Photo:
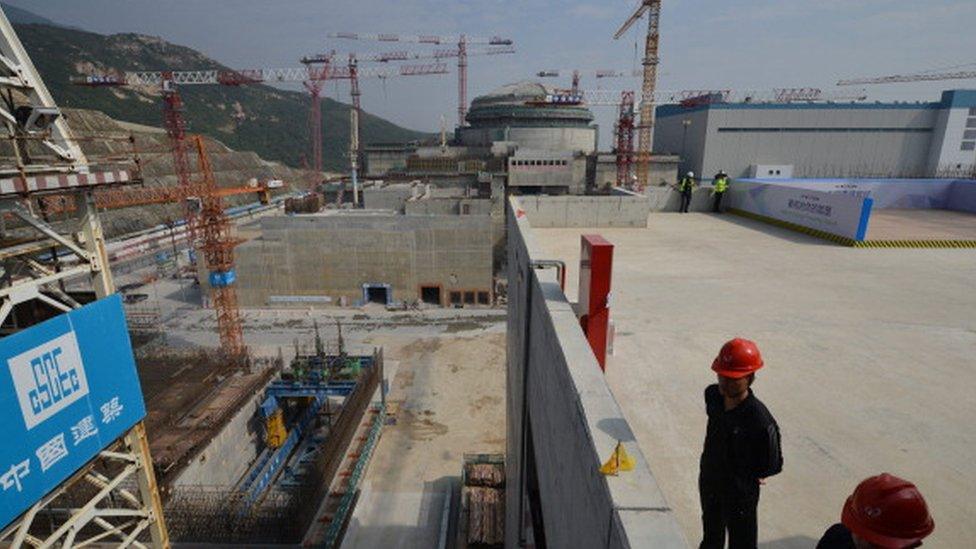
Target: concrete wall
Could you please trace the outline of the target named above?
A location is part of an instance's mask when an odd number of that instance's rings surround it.
[[[509,187],[534,187],[547,190],[551,188],[557,188],[567,194],[583,194],[586,188],[587,180],[587,157],[569,152],[551,151],[526,151],[520,150],[508,160]]]
[[[362,302],[362,284],[390,284],[394,302],[419,300],[421,285],[440,285],[444,303],[450,291],[490,292],[492,287],[492,236],[491,219],[488,215],[413,216],[343,212],[329,215],[302,215],[266,218],[262,222],[262,237],[244,244],[237,248],[238,298],[243,307],[283,306],[283,297],[302,306],[335,304],[342,298],[348,305]]]
[[[406,201],[404,205],[404,214],[409,215],[489,215],[491,210],[490,200],[486,198],[465,198],[443,197],[433,197]]]
[[[262,388],[240,408],[238,412],[212,440],[183,470],[172,482],[174,487],[192,485],[231,487],[243,476],[264,445],[262,441],[263,429],[255,414],[264,395]]]
[[[676,156],[666,155],[654,155],[651,160],[649,172],[649,185],[653,186],[664,185],[673,185],[677,183],[680,158]],[[617,172],[616,155],[611,153],[601,153],[595,157],[594,172],[589,183],[589,188],[602,189],[615,185]]]
[[[643,192],[650,202],[650,210],[654,212],[678,212],[680,205],[680,194],[671,187],[649,187]],[[689,211],[708,212],[712,211],[713,204],[712,187],[708,185],[696,188],[693,192],[692,199],[689,207]]]
[[[363,205],[365,209],[374,210],[390,210],[398,212],[403,212],[404,204],[407,199],[411,197],[413,193],[418,192],[413,190],[409,184],[399,184],[386,187],[368,187],[362,190],[363,198]]]
[[[406,169],[407,158],[416,151],[416,146],[405,145],[400,147],[371,148],[367,146],[364,153],[365,159],[365,175],[369,177],[380,177],[391,171],[402,171]]]
[[[651,203],[648,198],[639,196],[520,196],[518,200],[521,208],[532,220],[534,227],[646,227],[648,215],[651,209]]]
[[[638,547],[673,548],[688,546],[628,424],[614,398],[583,335],[574,312],[556,280],[554,272],[532,269],[530,261],[543,259],[531,236],[531,215],[517,215],[518,200],[513,197],[508,218],[508,271],[509,289],[506,396],[507,415],[506,500],[506,547],[519,547],[530,526],[530,509],[537,509],[542,522],[533,528],[544,532],[548,547],[625,548]],[[597,470],[611,455],[618,440],[636,461],[635,470],[605,477]]]

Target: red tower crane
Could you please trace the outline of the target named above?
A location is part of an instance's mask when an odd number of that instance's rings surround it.
[[[186,146],[186,124],[183,115],[183,103],[178,90],[178,85],[227,85],[234,86],[266,82],[305,82],[311,80],[324,81],[331,78],[349,78],[349,67],[334,70],[327,65],[311,72],[309,67],[276,69],[250,69],[238,71],[213,70],[193,71],[132,72],[100,76],[90,76],[72,79],[73,83],[86,86],[160,85],[163,93],[164,123],[171,142],[175,168],[187,223],[188,238],[191,246],[198,241],[210,271],[209,278],[222,349],[231,360],[240,361],[246,359],[242,327],[236,297],[233,248],[238,243],[229,236],[230,225],[222,208],[222,196],[219,192],[201,139],[195,138],[202,176],[201,184],[195,185],[192,181]],[[401,74],[412,74],[415,69],[400,67],[398,71],[391,68],[369,72],[369,76],[383,77]]]
[[[634,91],[623,91],[620,98],[619,115],[616,124],[616,160],[617,170],[616,185],[621,188],[630,184],[633,173],[633,165],[634,157],[633,140],[635,126],[634,122],[635,107],[634,103],[635,95]]]
[[[435,52],[431,55],[402,52],[393,52],[386,54],[370,54],[359,57],[354,53],[350,53],[348,63],[345,68],[335,66],[335,51],[328,53],[309,56],[301,59],[302,64],[309,68],[309,74],[325,74],[320,83],[329,78],[349,80],[350,95],[352,100],[352,109],[350,113],[349,154],[353,192],[353,204],[359,204],[359,168],[362,164],[362,149],[360,145],[360,129],[359,122],[362,118],[362,94],[359,88],[359,77],[365,75],[385,74],[389,72],[386,68],[359,70],[359,62],[364,60],[382,63],[410,59],[440,59],[451,55]],[[447,66],[443,63],[430,63],[422,65],[403,65],[399,68],[401,76],[423,76],[437,74],[447,74]],[[337,202],[341,205],[345,188],[339,187]],[[318,98],[313,96],[313,112],[317,113]],[[320,131],[313,134],[321,136]],[[312,117],[319,118],[318,113]]]
[[[327,34],[331,38],[378,41],[383,42],[409,42],[436,45],[456,43],[456,49],[450,54],[442,57],[457,57],[458,77],[458,126],[464,126],[467,107],[467,58],[472,53],[468,51],[468,44],[482,44],[492,46],[512,46],[513,40],[496,36],[489,38],[480,38],[472,37],[462,34],[456,37],[450,36],[424,35],[413,36],[394,34],[381,34],[336,32]],[[515,53],[513,52],[498,52],[502,53]]]
[[[326,82],[333,59],[335,55],[335,50],[323,57],[322,67],[307,67],[309,78],[303,81],[303,85],[310,95],[310,101],[308,125],[309,138],[308,143],[312,161],[311,167],[315,174],[321,174],[323,166],[322,149],[321,104],[321,92]]]
[[[188,71],[134,72],[103,76],[91,76],[73,79],[74,84],[91,86],[159,85],[162,89],[165,126],[170,139],[179,192],[177,197],[183,206],[187,224],[187,238],[192,246],[198,242],[206,260],[222,350],[230,360],[243,364],[246,359],[242,325],[236,299],[233,247],[238,243],[230,237],[230,224],[223,210],[222,195],[218,190],[201,137],[194,138],[203,180],[198,184],[194,184],[187,154],[186,125],[183,115],[183,104],[177,85],[212,84],[233,86],[261,82],[301,82],[309,79],[308,69],[295,69],[256,69],[241,71]]]
[[[334,51],[329,53],[301,59],[308,78],[302,81],[310,95],[311,100],[309,125],[310,129],[313,164],[312,168],[317,174],[322,172],[322,158],[321,95],[321,91],[329,80],[355,80],[355,87],[358,93],[358,78],[379,78],[384,79],[399,76],[417,76],[449,73],[445,64],[440,62],[415,65],[403,65],[396,67],[378,67],[366,69],[351,68],[355,61],[355,54],[350,54],[350,62],[344,66],[336,63]],[[359,113],[359,107],[355,107],[357,118]],[[352,99],[358,104],[358,95]]]

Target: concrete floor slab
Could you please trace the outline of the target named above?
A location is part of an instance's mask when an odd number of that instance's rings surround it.
[[[915,481],[927,499],[938,527],[926,544],[938,547],[968,547],[976,533],[971,517],[976,514],[976,463],[970,457],[976,442],[976,399],[971,398],[976,376],[976,294],[973,290],[976,252],[954,249],[855,249],[842,247],[739,217],[696,214],[651,214],[648,229],[534,229],[538,244],[568,263],[567,293],[576,301],[580,234],[599,233],[615,244],[612,314],[616,328],[615,352],[606,368],[609,382],[658,481],[692,544],[701,538],[697,488],[698,462],[706,424],[702,390],[715,379],[709,365],[723,342],[735,336],[754,338],[762,348],[767,366],[757,378],[756,391],[781,424],[786,466],[782,474],[769,480],[760,503],[760,538],[762,547],[811,547],[829,525],[839,520],[842,503],[859,480],[885,470]]]
[[[866,237],[867,240],[976,240],[976,214],[944,210],[908,209],[881,209],[872,211]]]
[[[436,548],[440,534],[444,497],[459,483],[464,453],[504,453],[505,421],[504,393],[505,323],[500,321],[483,330],[422,338],[392,337],[383,341],[385,356],[400,361],[386,399],[395,411],[396,424],[385,426],[363,482],[362,493],[351,517],[343,548],[395,547],[400,548]]]

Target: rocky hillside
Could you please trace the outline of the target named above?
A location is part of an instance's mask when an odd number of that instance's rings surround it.
[[[123,157],[129,158],[133,150],[132,144],[110,139],[114,137],[134,137],[146,186],[173,186],[177,184],[167,134],[161,129],[116,121],[101,112],[77,109],[65,109],[65,115],[84,152],[91,162],[97,164],[104,159]],[[304,188],[310,179],[307,173],[276,162],[266,161],[253,152],[243,152],[232,150],[220,142],[207,138],[205,144],[218,185],[225,187],[243,186],[254,180],[262,182],[271,179],[281,179],[288,184],[281,192],[286,192],[294,188]],[[181,206],[175,205],[134,207],[103,212],[101,217],[107,236],[112,237],[158,225],[168,220],[182,218]],[[255,195],[246,194],[225,198],[229,206],[256,202]],[[190,160],[191,169],[197,170],[196,154],[191,149]]]
[[[70,76],[128,70],[176,70],[227,69],[215,61],[190,48],[171,44],[160,38],[136,34],[105,35],[46,24],[15,24],[16,30],[55,99],[62,108],[79,108],[101,111],[114,119],[159,127],[163,116],[158,89],[90,88],[70,84]],[[256,152],[262,158],[281,162],[292,167],[299,167],[306,152],[308,100],[306,95],[261,85],[232,87],[216,86],[184,86],[181,90],[186,107],[185,113],[189,131],[213,137],[235,150]],[[326,130],[323,146],[324,169],[344,172],[348,167],[349,105],[326,98],[322,100],[323,126]],[[363,143],[423,139],[429,135],[402,128],[373,115],[365,114],[361,121]]]

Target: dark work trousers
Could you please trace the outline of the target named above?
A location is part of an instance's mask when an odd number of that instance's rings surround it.
[[[721,213],[721,204],[725,191],[719,192],[714,193],[713,212],[717,213]]]
[[[706,486],[701,480],[699,484],[702,511],[703,539],[699,549],[725,549],[726,531],[729,539],[729,549],[756,549],[758,531],[757,524],[757,509],[759,497],[758,485],[753,494],[731,494],[726,490],[713,486]]]
[[[680,213],[686,213],[688,212],[692,196],[691,191],[682,191],[681,194],[681,198]]]

